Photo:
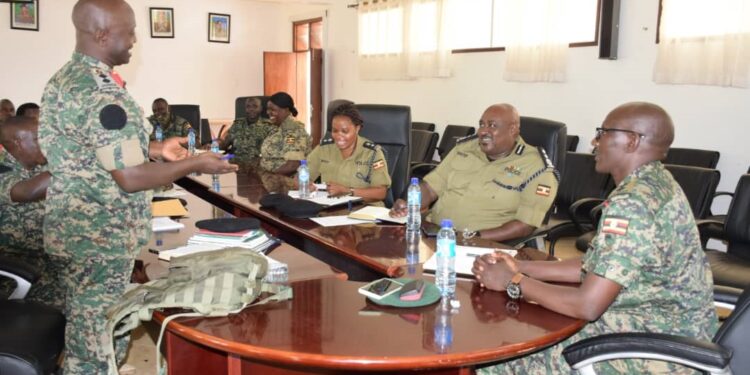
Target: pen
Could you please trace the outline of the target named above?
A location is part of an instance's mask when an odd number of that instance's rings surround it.
[[[235,155],[233,154],[227,154],[223,156],[222,155],[221,160],[229,160],[235,157]]]
[[[467,253],[467,255],[466,253],[467,257],[481,257],[481,254]]]

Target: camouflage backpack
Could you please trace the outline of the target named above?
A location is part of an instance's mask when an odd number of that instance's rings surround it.
[[[182,308],[192,312],[169,315],[163,322],[156,348],[156,358],[157,374],[163,374],[160,347],[165,328],[171,320],[181,317],[216,317],[236,313],[249,306],[264,304],[271,301],[280,301],[292,298],[292,289],[287,286],[267,283],[263,281],[268,268],[268,261],[264,256],[247,249],[234,247],[215,251],[199,253],[172,258],[167,277],[151,281],[136,287],[124,294],[121,300],[107,311],[107,330],[104,335],[105,350],[108,357],[110,374],[115,375],[117,370],[114,346],[114,338],[126,334],[139,325],[141,321],[150,321],[154,310],[165,308]],[[263,293],[271,294],[260,301],[254,302]]]

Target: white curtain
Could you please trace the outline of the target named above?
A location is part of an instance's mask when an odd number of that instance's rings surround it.
[[[659,40],[653,78],[656,83],[689,84],[700,84],[739,87],[748,87],[748,69],[750,65],[750,0],[663,0]]]
[[[566,14],[565,1],[555,0],[507,0],[503,8],[507,11],[498,15],[503,23],[505,32],[507,36],[506,51],[506,63],[504,73],[504,79],[511,81],[534,82],[562,82],[566,80],[569,38],[566,28]]]
[[[359,69],[361,78],[370,80],[383,79],[411,79],[421,77],[450,77],[449,57],[450,51],[447,41],[447,26],[444,0],[380,0],[360,3],[358,9],[359,33]]]

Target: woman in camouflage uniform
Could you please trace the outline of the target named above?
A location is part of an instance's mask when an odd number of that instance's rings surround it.
[[[277,131],[266,138],[261,147],[261,159],[260,166],[265,170],[288,176],[294,173],[311,148],[311,138],[305,130],[304,124],[293,118],[298,114],[290,95],[284,92],[278,92],[270,97],[268,103],[268,111],[270,122],[279,127]]]

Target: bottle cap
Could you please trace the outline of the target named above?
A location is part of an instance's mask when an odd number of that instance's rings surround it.
[[[303,165],[307,165],[307,161],[304,159],[300,161],[300,164]]]
[[[453,226],[452,221],[451,219],[442,219],[441,222],[441,226],[442,228],[446,228],[446,227],[450,228]]]
[[[419,184],[419,178],[416,177],[412,177],[411,180],[411,184]]]

